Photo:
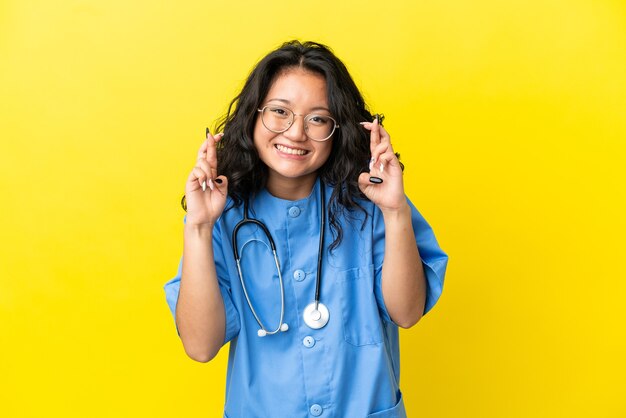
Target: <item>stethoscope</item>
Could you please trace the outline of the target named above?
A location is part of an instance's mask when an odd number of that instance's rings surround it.
[[[280,331],[285,333],[289,328],[288,324],[284,322],[285,301],[284,300],[284,287],[280,265],[277,255],[275,243],[269,231],[264,223],[256,219],[249,217],[248,210],[248,200],[244,200],[244,216],[242,220],[235,225],[232,235],[232,243],[233,251],[237,266],[239,277],[246,300],[249,307],[260,328],[257,333],[259,337],[276,334]],[[270,331],[265,327],[253,306],[244,281],[240,264],[241,258],[239,254],[237,239],[237,231],[246,224],[253,224],[259,226],[266,236],[271,248],[278,274],[280,287],[281,303],[280,318],[279,323],[276,329]],[[304,322],[312,329],[319,329],[325,326],[329,320],[329,312],[327,307],[320,302],[320,296],[322,269],[322,258],[325,232],[326,210],[324,183],[320,181],[320,233],[317,266],[317,275],[314,302],[310,303],[305,309],[303,313]],[[241,250],[242,256],[245,246],[251,242],[256,241],[264,243],[264,241],[256,239],[252,239],[243,244]]]

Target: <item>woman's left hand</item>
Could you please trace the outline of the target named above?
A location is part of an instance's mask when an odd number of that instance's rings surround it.
[[[370,148],[371,152],[370,169],[370,173],[362,173],[359,177],[359,187],[364,194],[384,212],[391,211],[397,211],[401,209],[407,204],[404,190],[402,169],[392,147],[389,134],[378,122],[378,118],[372,122],[363,122],[361,126],[370,131]],[[375,182],[377,178],[384,181],[376,183],[369,179],[373,176]]]

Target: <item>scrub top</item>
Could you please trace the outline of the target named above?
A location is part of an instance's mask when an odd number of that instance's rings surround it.
[[[214,227],[213,244],[217,274],[226,314],[226,331],[224,344],[230,342],[224,418],[273,417],[355,417],[398,418],[406,416],[399,384],[400,377],[398,327],[391,320],[383,300],[381,282],[385,243],[384,222],[380,210],[370,201],[360,202],[367,212],[355,210],[339,217],[344,232],[341,244],[333,250],[328,249],[334,237],[327,221],[324,245],[320,302],[328,307],[331,319],[322,329],[311,329],[303,322],[303,310],[314,300],[320,228],[320,183],[318,179],[309,197],[294,201],[279,199],[262,189],[250,202],[249,216],[265,223],[275,241],[284,285],[284,321],[289,327],[288,331],[260,338],[257,333],[260,328],[249,307],[239,278],[232,248],[232,232],[236,224],[243,219],[243,206],[233,207],[231,201]],[[271,331],[278,327],[281,311],[280,283],[276,267],[267,239],[258,226],[250,224],[240,229],[237,236],[243,277],[252,305],[266,328]],[[438,245],[431,228],[410,202],[412,213],[412,223],[427,281],[426,313],[440,297],[448,258]],[[178,275],[165,284],[166,299],[174,316],[179,291],[181,270]],[[333,188],[325,184],[327,201]]]

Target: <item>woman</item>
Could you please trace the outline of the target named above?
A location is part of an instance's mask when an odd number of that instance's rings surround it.
[[[210,361],[224,344],[230,341],[225,417],[402,417],[405,413],[399,386],[398,327],[411,328],[435,303],[441,293],[447,258],[438,246],[431,229],[404,194],[402,168],[392,148],[389,134],[367,110],[364,101],[343,63],[326,47],[316,43],[288,42],[259,61],[218,129],[224,133],[208,136],[199,151],[197,163],[188,177],[185,190],[187,211],[184,233],[184,250],[179,274],[164,287],[186,353],[196,361]]]

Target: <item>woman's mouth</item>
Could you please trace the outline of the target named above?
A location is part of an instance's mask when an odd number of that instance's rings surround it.
[[[296,155],[300,156],[304,155],[308,153],[308,151],[300,149],[290,148],[286,146],[280,144],[276,144],[275,147],[279,152],[292,155]]]

